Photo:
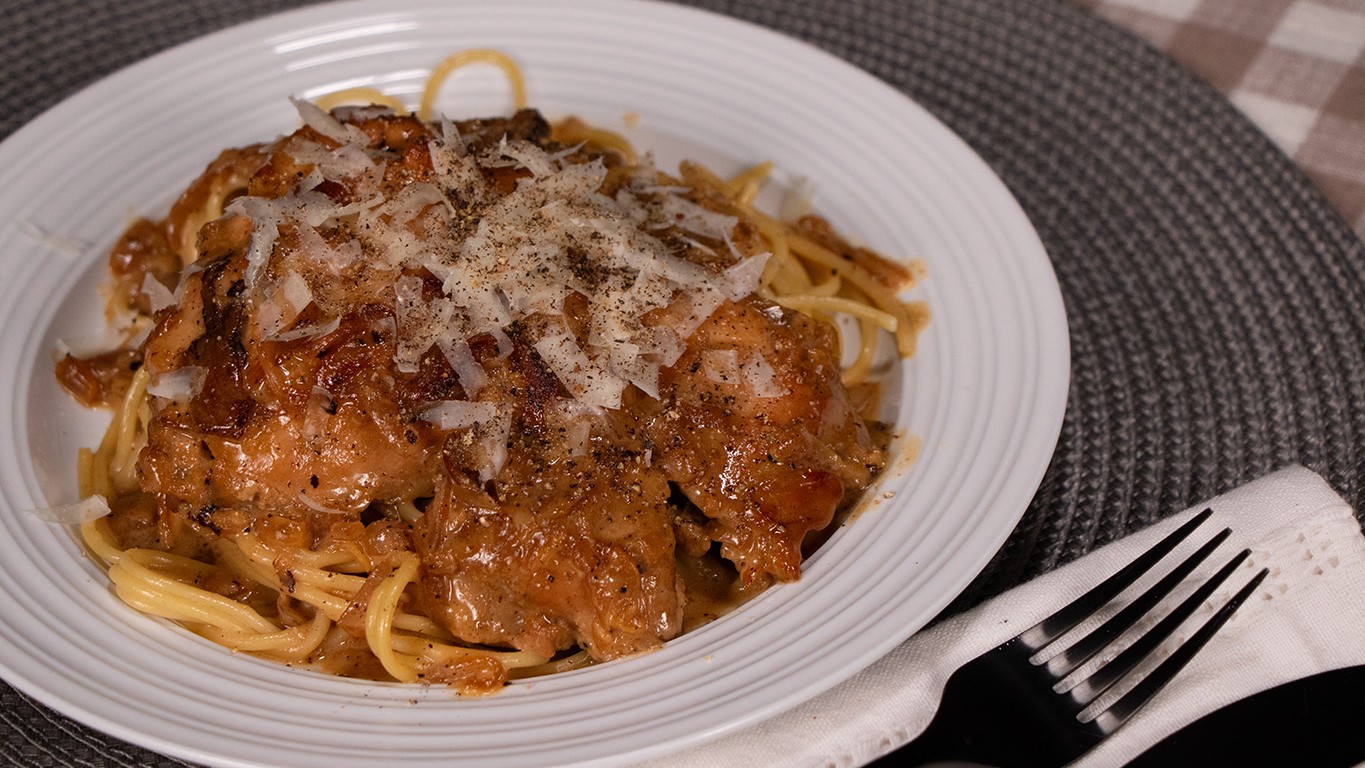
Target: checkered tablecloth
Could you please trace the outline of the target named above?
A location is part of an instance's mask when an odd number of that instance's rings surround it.
[[[1365,234],[1365,0],[1078,0],[1110,20],[1140,35],[1222,92],[1302,168],[1363,238]]]

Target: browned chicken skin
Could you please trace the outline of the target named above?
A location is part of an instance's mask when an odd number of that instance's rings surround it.
[[[649,426],[665,473],[709,519],[704,526],[709,537],[722,544],[721,554],[737,566],[746,588],[798,579],[803,536],[828,525],[839,505],[865,488],[886,459],[843,394],[832,331],[827,325],[753,300],[738,304],[723,304],[690,339],[689,350],[663,377],[672,387],[671,406]],[[722,382],[707,374],[703,353],[730,350],[745,354],[757,349],[773,370],[776,396],[757,397],[744,378]]]
[[[883,435],[871,434],[841,385],[838,342],[831,326],[752,296],[718,302],[673,363],[658,370],[656,397],[627,385],[619,408],[582,405],[541,354],[556,321],[532,313],[493,333],[459,339],[483,377],[476,392],[440,338],[401,363],[420,318],[401,303],[400,287],[439,301],[444,281],[430,271],[394,262],[367,238],[363,221],[352,214],[308,232],[285,221],[277,229],[270,261],[254,263],[251,249],[261,223],[237,212],[206,223],[193,220],[217,186],[206,181],[191,187],[166,223],[138,222],[110,256],[118,295],[147,312],[144,283],[149,277],[178,292],[140,348],[89,361],[63,360],[58,379],[86,403],[113,402],[133,369],[145,364],[155,377],[190,370],[201,384],[186,398],[153,398],[153,418],[138,466],[141,492],[115,505],[129,538],[171,516],[185,536],[212,539],[286,528],[304,546],[347,536],[378,566],[393,551],[414,551],[422,558],[417,588],[405,603],[465,643],[552,655],[578,646],[600,660],[650,650],[682,631],[690,587],[680,561],[717,554],[735,567],[743,594],[799,577],[803,542],[860,493],[885,463]],[[391,200],[434,176],[434,129],[410,117],[357,112],[348,117],[384,164],[377,189],[330,179],[312,186],[320,199],[345,207],[377,194]],[[223,154],[205,178],[239,178],[253,200],[285,197],[313,170],[305,146],[336,149],[341,143],[306,127],[273,143]],[[509,163],[467,178],[462,197],[447,196],[446,236],[458,241],[476,230],[479,211],[517,190],[528,170]],[[483,152],[509,138],[559,151],[540,116],[528,110],[506,120],[472,121],[458,125],[467,153]],[[665,225],[655,233],[689,262],[711,270],[725,244]],[[454,401],[491,405],[496,419],[447,427],[428,415],[432,405]],[[262,308],[280,303],[270,287],[302,280],[309,302],[277,329]],[[595,331],[580,293],[563,298],[568,334],[586,349]],[[330,265],[316,258],[286,274],[281,253],[340,253],[359,242],[358,257]],[[181,276],[178,243],[190,225],[198,229],[196,259]],[[413,523],[393,511],[413,502],[422,510]],[[724,205],[699,192],[693,202],[720,210]],[[756,243],[756,234],[739,226],[733,240]],[[423,219],[413,218],[412,236],[425,236]],[[605,281],[613,275],[583,273],[577,279]],[[604,195],[621,182],[608,174]],[[594,158],[580,149],[573,163]]]

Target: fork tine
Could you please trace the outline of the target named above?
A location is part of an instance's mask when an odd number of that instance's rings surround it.
[[[1177,649],[1143,680],[1110,707],[1095,718],[1094,723],[1105,734],[1111,733],[1128,719],[1170,681],[1202,648],[1262,582],[1268,573],[1268,568],[1262,568],[1188,640]]]
[[[1039,650],[1069,630],[1107,603],[1144,574],[1180,543],[1212,514],[1212,508],[1206,508],[1155,545],[1141,556],[1072,602],[1018,636],[1018,641],[1032,651]]]
[[[1145,615],[1179,584],[1231,534],[1231,529],[1225,528],[1183,561],[1158,582],[1141,594],[1125,607],[1090,633],[1050,659],[1044,665],[1045,669],[1059,679],[1065,676],[1106,647]]]
[[[1153,651],[1213,593],[1250,554],[1250,549],[1244,549],[1199,587],[1157,624],[1117,656],[1071,690],[1069,694],[1078,704],[1086,705],[1117,682]]]

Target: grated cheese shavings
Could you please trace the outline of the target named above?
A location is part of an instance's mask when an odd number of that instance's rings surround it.
[[[174,401],[184,402],[192,399],[202,390],[207,374],[206,369],[198,366],[185,366],[174,370],[154,376],[147,386],[148,394]]]
[[[110,515],[111,510],[104,496],[98,494],[94,494],[74,503],[50,507],[40,508],[29,510],[36,516],[45,521],[65,525],[78,525]]]
[[[739,301],[757,290],[767,255],[740,258],[731,239],[738,220],[689,199],[687,187],[664,185],[652,168],[639,169],[613,197],[600,192],[608,172],[601,160],[581,161],[570,149],[552,153],[529,141],[505,139],[474,153],[447,120],[428,144],[433,173],[386,199],[380,192],[385,163],[358,128],[306,101],[294,100],[303,122],[338,148],[294,135],[282,146],[304,168],[293,192],[281,198],[238,197],[227,209],[252,220],[245,279],[257,304],[256,327],[262,338],[301,338],[326,328],[286,330],[310,298],[294,284],[288,291],[260,286],[265,274],[295,274],[273,263],[281,233],[293,231],[296,250],[317,267],[313,281],[343,278],[360,267],[391,272],[397,334],[395,365],[400,372],[415,373],[424,354],[435,346],[445,353],[469,398],[485,386],[481,368],[469,353],[468,339],[490,333],[502,358],[512,351],[507,331],[514,323],[538,317],[529,340],[574,399],[594,408],[618,408],[627,385],[657,397],[659,370],[678,361],[689,337],[725,301]],[[725,245],[732,263],[710,266],[684,260],[670,251],[680,241],[716,254],[697,237]],[[484,172],[511,167],[523,171],[510,193],[494,194]],[[587,335],[576,338],[564,321],[565,303],[573,293],[587,300],[588,312],[575,322]],[[345,180],[360,201],[342,206],[318,190],[325,180]],[[322,233],[344,219],[354,239],[335,246]],[[759,388],[768,387],[762,365],[748,375]],[[424,283],[418,274],[432,275],[440,286]]]
[[[458,430],[493,421],[498,415],[498,410],[493,403],[488,402],[461,400],[446,400],[428,406],[420,415],[421,420],[435,423],[441,430]]]
[[[364,144],[366,140],[365,134],[356,126],[342,122],[322,108],[310,101],[291,97],[290,100],[294,105],[302,121],[308,126],[320,134],[341,144]]]
[[[155,314],[162,309],[176,304],[177,300],[172,291],[163,284],[149,271],[145,276],[140,290],[142,294],[148,298],[151,312]]]

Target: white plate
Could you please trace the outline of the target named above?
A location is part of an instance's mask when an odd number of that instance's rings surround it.
[[[872,662],[933,617],[979,572],[1007,537],[1035,491],[1059,433],[1069,378],[1068,339],[1060,294],[1046,254],[1020,208],[985,164],[945,127],[893,89],[843,61],[755,26],[675,6],[618,0],[483,2],[384,0],[313,8],[265,19],[192,42],[111,76],[46,113],[0,146],[0,399],[10,410],[0,425],[0,671],[8,682],[63,713],[129,741],[186,759],[222,765],[362,766],[483,763],[492,765],[619,764],[693,746],[807,700]],[[82,557],[69,531],[39,521],[23,510],[74,499],[73,452],[97,438],[104,416],[84,413],[56,390],[50,368],[56,343],[98,329],[103,256],[132,213],[158,214],[218,150],[291,131],[297,119],[287,95],[311,96],[346,85],[371,85],[414,99],[430,66],[453,50],[494,46],[523,65],[533,103],[552,116],[572,113],[618,128],[638,116],[631,135],[666,162],[691,155],[727,171],[756,160],[774,159],[786,183],[803,176],[815,181],[814,205],[839,227],[887,253],[923,258],[930,272],[914,296],[929,301],[934,316],[917,356],[898,371],[889,392],[902,431],[922,443],[918,460],[899,459],[865,511],[812,558],[800,583],[773,589],[744,609],[643,657],[513,686],[494,697],[461,701],[446,691],[332,679],[229,653],[168,624],[134,613],[111,596],[103,574]],[[457,117],[504,111],[509,103],[502,80],[491,73],[470,71],[448,85],[441,108]]]

